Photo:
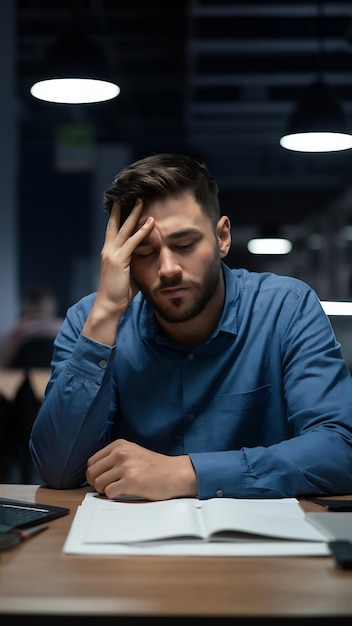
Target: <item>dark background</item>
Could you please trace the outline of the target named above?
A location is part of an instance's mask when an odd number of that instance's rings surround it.
[[[15,67],[16,121],[18,133],[17,224],[20,296],[33,284],[49,283],[59,296],[61,313],[82,294],[94,288],[105,219],[101,206],[102,192],[117,171],[135,159],[160,151],[185,152],[205,161],[219,183],[222,211],[230,216],[233,226],[233,243],[228,265],[295,275],[312,285],[321,299],[351,299],[351,240],[346,234],[352,222],[351,183],[352,152],[325,154],[290,153],[278,145],[295,104],[306,86],[320,74],[335,89],[345,113],[348,128],[352,130],[352,53],[351,38],[352,3],[348,1],[311,2],[307,0],[262,2],[221,0],[178,1],[134,0],[84,0],[80,1],[16,0],[15,5]],[[28,93],[31,82],[45,73],[47,53],[60,36],[73,29],[90,37],[102,52],[108,72],[121,84],[121,94],[114,101],[93,105],[55,105],[37,101]],[[89,163],[79,167],[71,153],[65,168],[58,165],[58,133],[63,129],[90,129],[91,135]],[[263,229],[291,237],[294,249],[287,257],[252,256],[246,249],[247,240]],[[116,162],[110,161],[105,177],[97,173],[96,163],[104,171],[104,161],[95,155],[115,147],[123,150]]]

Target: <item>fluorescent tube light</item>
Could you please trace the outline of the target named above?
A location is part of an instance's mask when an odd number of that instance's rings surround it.
[[[271,238],[257,238],[249,240],[247,244],[247,248],[251,254],[260,254],[277,255],[288,254],[292,249],[292,244],[289,240],[282,238]]]
[[[321,304],[325,312],[329,316],[333,316],[337,315],[344,316],[352,316],[352,302],[342,301],[321,301]]]

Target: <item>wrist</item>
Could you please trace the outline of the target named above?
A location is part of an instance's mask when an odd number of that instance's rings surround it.
[[[118,311],[94,305],[89,314],[82,330],[83,335],[97,342],[114,347],[116,343],[116,335],[119,323],[122,313]]]
[[[197,497],[198,493],[198,487],[196,474],[193,465],[189,456],[187,455],[181,455],[183,456],[176,457],[178,462],[178,466],[176,469],[176,481],[175,485],[176,493],[174,497]]]

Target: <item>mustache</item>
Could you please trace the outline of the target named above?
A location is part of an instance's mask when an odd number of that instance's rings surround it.
[[[176,277],[174,278],[169,278],[171,279],[165,278],[161,279],[159,284],[156,289],[156,291],[158,291],[162,289],[175,288],[175,287],[180,288],[189,286],[189,282],[180,281],[180,279]]]

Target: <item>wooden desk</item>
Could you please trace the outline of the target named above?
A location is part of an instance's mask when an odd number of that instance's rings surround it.
[[[231,618],[231,622],[251,624],[272,624],[273,618],[287,618],[290,624],[294,621],[313,623],[315,618],[335,625],[337,619],[351,623],[352,611],[352,571],[338,570],[332,557],[187,557],[165,557],[79,556],[62,554],[62,548],[77,507],[84,497],[86,489],[56,491],[32,485],[9,485],[0,485],[1,496],[66,506],[71,509],[68,516],[49,522],[49,528],[14,549],[1,554],[0,611],[2,626],[16,620],[16,624],[54,625],[64,623],[87,624],[105,622],[131,623],[140,618],[149,623],[175,621],[181,617],[196,618],[207,618],[207,623],[218,623],[220,618]],[[318,511],[322,508],[309,502],[305,508]]]

